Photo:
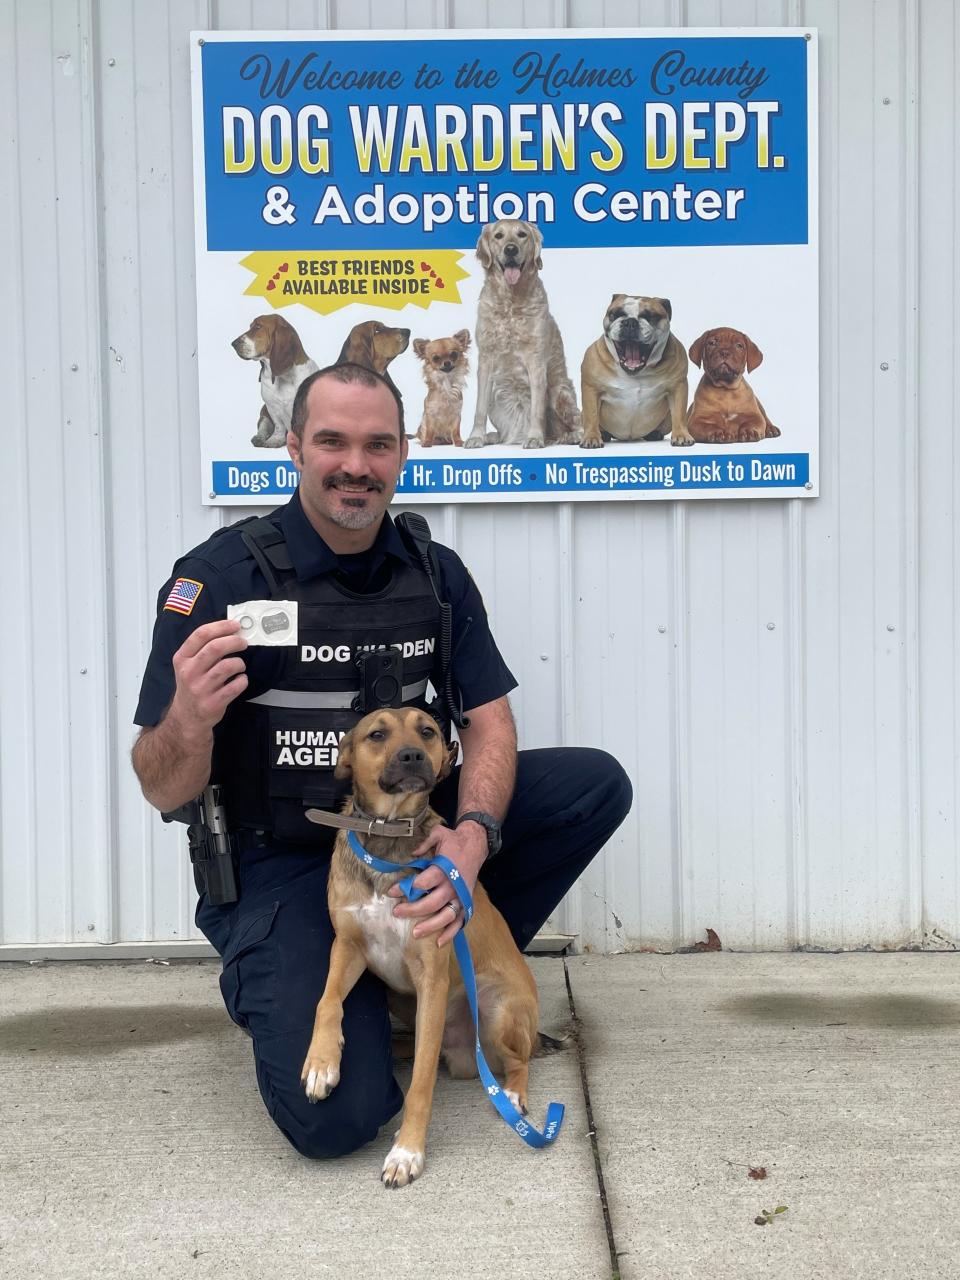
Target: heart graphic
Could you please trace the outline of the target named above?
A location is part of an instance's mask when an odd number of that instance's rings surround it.
[[[441,278],[437,277],[436,280],[436,285],[438,289],[444,289],[444,282]]]
[[[279,271],[275,273],[274,274],[272,278],[274,281],[278,279],[279,279]]]
[[[279,272],[284,273],[288,272],[289,264],[285,262],[279,266]]]
[[[430,272],[430,267],[428,262],[421,261],[420,265],[420,269],[424,272]]]
[[[276,288],[275,281],[272,279],[267,282],[267,287],[268,292]]]

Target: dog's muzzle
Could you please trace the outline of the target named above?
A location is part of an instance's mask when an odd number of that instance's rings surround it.
[[[734,382],[740,377],[742,370],[737,368],[735,364],[721,359],[712,363],[709,369],[709,374],[712,380],[717,383],[730,384]]]
[[[633,337],[622,340],[613,339],[621,369],[629,375],[634,375],[642,371],[646,366],[654,347],[654,343],[645,343]]]
[[[379,786],[384,793],[389,794],[432,790],[436,780],[435,773],[431,763],[425,752],[415,747],[400,749],[387,764],[379,779]]]

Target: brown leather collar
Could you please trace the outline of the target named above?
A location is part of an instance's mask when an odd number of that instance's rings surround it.
[[[389,820],[364,814],[355,807],[355,812],[363,816],[350,816],[313,808],[306,810],[305,815],[308,820],[317,824],[374,835],[393,837],[413,837],[417,829],[429,812],[429,805],[425,805],[421,811],[413,817]]]

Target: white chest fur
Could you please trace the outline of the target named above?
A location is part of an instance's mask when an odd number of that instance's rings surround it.
[[[347,908],[355,917],[364,936],[367,966],[390,987],[399,992],[412,993],[414,988],[404,963],[404,953],[407,946],[413,921],[395,917],[392,910],[402,900],[384,895],[374,895],[367,903]]]

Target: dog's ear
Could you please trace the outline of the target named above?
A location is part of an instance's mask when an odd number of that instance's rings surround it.
[[[426,348],[428,340],[422,339],[414,339],[412,343],[412,347],[415,354],[422,359],[425,358],[426,352]]]
[[[705,331],[690,347],[688,352],[690,360],[698,367],[702,367],[702,363],[703,347],[709,331]]]
[[[658,299],[664,309],[668,317],[672,322],[672,305],[669,299],[663,298]]]
[[[294,364],[300,345],[298,336],[294,328],[279,315],[276,321],[270,355],[270,362],[271,374],[274,380],[290,369]]]
[[[444,757],[439,771],[436,778],[438,782],[448,776],[452,768],[456,765],[459,754],[459,743],[456,740],[446,747]]]
[[[471,337],[468,329],[462,329],[453,335],[454,339],[458,344],[463,352],[470,346]]]
[[[763,362],[763,354],[753,341],[746,334],[742,334],[747,344],[747,369],[750,373]]]
[[[476,249],[476,255],[482,267],[486,270],[490,268],[493,260],[491,251],[489,247],[487,234],[489,229],[493,224],[487,224],[482,230],[478,239]]]
[[[538,227],[531,223],[527,223],[534,241],[536,257],[535,258],[535,264],[538,271],[542,270],[543,266],[541,252],[543,241],[543,237]]]
[[[344,779],[352,776],[352,739],[353,735],[351,729],[340,741],[337,761],[334,772],[335,779]]]

